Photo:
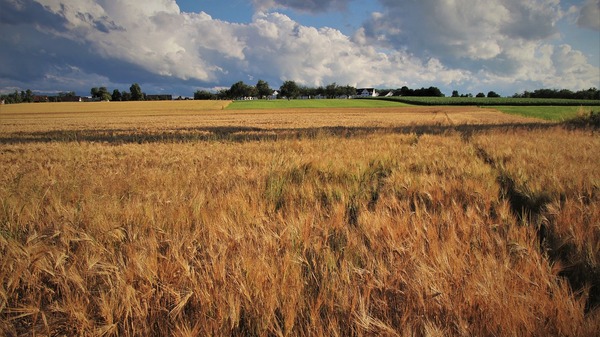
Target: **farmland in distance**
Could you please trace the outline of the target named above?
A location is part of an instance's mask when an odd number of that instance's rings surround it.
[[[0,253],[0,331],[5,335],[196,336],[308,336],[321,335],[372,336],[591,335],[600,330],[600,208],[600,174],[598,170],[600,139],[597,132],[475,107],[349,107],[236,110],[225,101],[155,103],[26,104],[0,107]]]

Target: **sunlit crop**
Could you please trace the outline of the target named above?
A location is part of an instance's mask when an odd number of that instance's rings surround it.
[[[451,336],[590,336],[600,331],[598,268],[600,245],[600,174],[596,167],[600,160],[600,138],[591,130],[574,130],[486,110],[401,110],[315,110],[300,112],[234,112],[215,107],[175,113],[169,110],[129,115],[126,110],[80,116],[70,112],[58,119],[44,112],[34,119],[30,110],[0,121],[0,332],[8,336]]]

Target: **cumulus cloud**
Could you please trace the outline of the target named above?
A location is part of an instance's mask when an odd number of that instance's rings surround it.
[[[555,25],[561,16],[557,0],[496,0],[483,2],[478,0],[414,0],[402,1],[382,0],[386,10],[373,16],[365,25],[369,35],[398,48],[406,46],[415,52],[424,55],[444,55],[451,58],[488,59],[496,57],[501,53],[505,44],[511,40],[537,40],[550,37],[557,32]]]
[[[115,0],[80,0],[68,2],[61,0],[0,0],[0,30],[0,44],[8,47],[0,49],[0,89],[22,85],[26,88],[71,90],[69,83],[86,91],[92,86],[128,86],[131,82],[147,83],[147,87],[160,90],[161,86],[169,88],[228,86],[237,81],[263,79],[275,86],[288,79],[307,85],[324,85],[334,82],[343,85],[389,87],[434,85],[443,87],[488,85],[492,90],[495,83],[535,83],[539,86],[554,86],[556,82],[574,88],[598,86],[599,70],[588,63],[585,55],[567,45],[555,45],[550,42],[557,33],[556,23],[563,15],[557,0],[494,0],[486,2],[475,0],[380,0],[385,11],[375,13],[351,37],[334,28],[317,28],[304,25],[277,11],[257,12],[250,23],[239,24],[215,19],[208,14],[182,12],[174,0],[147,0],[144,4]],[[280,0],[255,0],[257,8],[287,8],[315,13],[345,6],[352,0],[308,1]],[[89,84],[78,77],[84,77],[101,83]],[[37,87],[31,87],[25,83],[36,83]]]
[[[54,79],[43,75],[55,70],[56,63],[65,68],[74,67],[82,73],[95,73],[113,83],[136,81],[141,76],[150,81],[154,79],[179,79],[199,83],[221,85],[247,78],[261,78],[277,83],[286,80],[294,80],[307,85],[322,85],[334,82],[342,84],[392,86],[436,79],[448,82],[466,77],[465,72],[448,69],[435,59],[421,60],[402,51],[390,50],[378,50],[371,45],[359,43],[335,29],[304,26],[280,13],[257,13],[250,24],[237,24],[217,20],[205,13],[182,13],[173,0],[150,0],[141,5],[112,0],[93,1],[85,0],[65,4],[58,0],[10,0],[11,10],[25,15],[25,9],[14,5],[14,1],[41,10],[43,15],[27,18],[32,24],[18,26],[12,23],[3,25],[4,31],[29,32],[35,45],[21,45],[23,53],[19,55],[0,52],[0,58],[11,59],[15,65],[22,62],[21,56],[31,55],[31,60],[25,62],[33,67],[28,74],[16,71],[9,76],[17,81],[24,81],[26,77],[38,75],[46,80]],[[35,63],[42,52],[52,55],[45,62]]]
[[[577,23],[579,26],[591,29],[600,31],[600,0],[587,0],[585,4],[581,9],[579,17]]]
[[[300,25],[285,15],[274,13],[258,15],[250,26],[250,35],[255,36],[258,47],[250,49],[246,53],[249,71],[258,74],[268,74],[272,77],[278,76],[280,80],[295,80],[307,85],[322,85],[334,82],[342,84],[394,86],[409,79],[422,80],[436,76],[451,81],[455,78],[461,78],[463,74],[449,70],[437,63],[425,62],[400,51],[381,51],[368,44],[361,45],[339,31],[331,28],[318,29]]]
[[[578,88],[597,85],[600,72],[598,68],[590,66],[583,54],[572,50],[565,52],[563,47],[555,47],[552,40],[559,36],[557,25],[564,15],[558,0],[494,0],[490,1],[468,0],[410,0],[404,1],[380,0],[386,10],[381,13],[375,13],[364,25],[365,37],[389,48],[408,50],[421,58],[434,57],[450,68],[464,69],[480,77],[499,80],[509,79],[514,82],[525,81],[532,81],[544,86],[554,86],[568,74],[574,75],[568,84]],[[473,78],[472,82],[479,82],[479,78]],[[588,73],[577,71],[584,68]]]

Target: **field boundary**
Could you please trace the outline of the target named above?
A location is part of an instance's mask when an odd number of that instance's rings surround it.
[[[557,99],[533,98],[507,98],[503,97],[499,98],[487,97],[410,97],[391,97],[367,98],[368,99],[390,101],[394,101],[412,105],[441,106],[600,106],[600,100]]]

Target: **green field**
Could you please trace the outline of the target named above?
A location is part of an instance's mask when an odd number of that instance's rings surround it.
[[[397,101],[408,104],[421,105],[450,105],[493,106],[600,106],[600,100],[584,100],[562,99],[519,98],[509,98],[505,97],[491,98],[483,97],[479,98],[475,97],[383,97],[376,100]]]
[[[441,97],[397,97],[395,98],[361,99],[320,99],[302,100],[298,99],[292,100],[269,100],[235,101],[225,108],[229,110],[271,109],[334,108],[365,108],[398,107],[417,105],[444,105],[451,106],[462,105],[467,106],[480,105],[499,110],[504,113],[553,121],[562,121],[598,110],[599,101],[581,100],[549,99],[489,98],[463,98]],[[552,102],[556,105],[548,105]]]
[[[367,108],[384,107],[396,107],[406,105],[406,104],[396,101],[374,100],[342,99],[299,99],[289,100],[279,99],[277,100],[262,100],[240,101],[235,101],[226,108],[230,110],[261,109],[285,109],[308,108],[359,108],[363,107]]]
[[[542,119],[552,121],[562,121],[574,118],[580,115],[588,115],[592,111],[600,111],[600,108],[593,106],[489,106],[492,108],[496,109],[504,113]]]

